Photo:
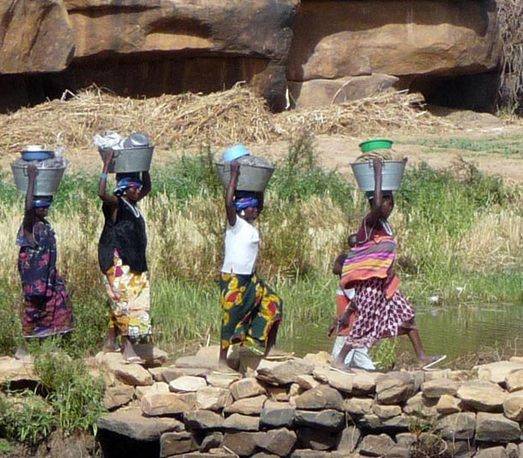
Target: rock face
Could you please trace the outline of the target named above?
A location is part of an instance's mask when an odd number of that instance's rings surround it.
[[[311,100],[310,89],[313,85],[322,87],[323,93],[335,83],[323,84],[326,80],[342,82],[344,78],[358,78],[371,75],[389,75],[400,78],[403,86],[417,77],[465,75],[485,72],[495,68],[499,58],[499,44],[496,37],[497,26],[493,3],[466,0],[458,2],[442,2],[430,0],[410,1],[400,0],[392,2],[383,0],[367,0],[356,2],[306,0],[301,3],[294,27],[294,35],[287,73],[292,95],[298,106],[317,103],[319,99]]]
[[[156,95],[189,91],[210,92],[231,86],[240,81],[247,81],[263,95],[274,110],[283,110],[287,104],[287,88],[298,106],[315,106],[359,98],[395,86],[408,87],[427,78],[484,75],[496,68],[499,60],[499,47],[494,0],[461,0],[456,2],[429,0],[362,0],[357,2],[333,0],[255,0],[248,2],[225,0],[124,0],[20,0],[0,2],[0,74],[23,75],[47,72],[35,81],[37,89],[24,86],[22,77],[2,81],[18,92],[26,92],[13,100],[32,99],[41,91],[40,97],[60,96],[64,89],[76,90],[94,83],[125,95]],[[53,87],[54,94],[45,93],[47,87]]]
[[[40,0],[36,2],[31,0],[21,0],[16,2],[4,1],[0,3],[0,22],[2,26],[0,33],[0,74],[13,74],[31,72],[54,72],[64,70],[70,63],[73,57],[75,49],[74,34],[70,19],[63,1],[59,0]]]
[[[243,80],[251,82],[267,99],[274,109],[284,109],[286,83],[285,68],[292,38],[292,26],[296,2],[292,0],[258,0],[251,2],[224,2],[213,0],[194,1],[186,0],[132,0],[116,3],[110,0],[44,0],[36,2],[26,0],[15,3],[14,14],[10,12],[12,2],[2,2],[6,6],[0,6],[0,23],[7,22],[8,32],[3,39],[0,34],[0,49],[8,51],[0,66],[1,73],[61,71],[74,61],[65,78],[72,84],[87,84],[89,79],[115,85],[121,77],[128,90],[147,92],[147,81],[152,79],[157,93],[177,91],[214,91]],[[143,59],[158,63],[149,67],[139,64]],[[134,67],[124,64],[123,60],[137,60]]]

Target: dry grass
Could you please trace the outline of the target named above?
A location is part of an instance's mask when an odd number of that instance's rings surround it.
[[[503,108],[508,109],[509,113],[514,113],[522,109],[523,95],[523,4],[521,0],[498,0],[497,3],[502,49],[500,88],[500,102]]]
[[[255,143],[264,143],[280,139],[287,139],[303,129],[315,134],[335,133],[356,134],[362,133],[383,132],[391,128],[419,131],[434,127],[451,126],[448,122],[438,119],[422,109],[422,99],[420,95],[401,92],[391,92],[356,101],[313,110],[295,110],[274,115],[268,109],[265,101],[243,85],[238,85],[229,90],[205,95],[194,94],[164,95],[156,98],[136,99],[117,96],[93,87],[80,92],[72,97],[54,100],[29,108],[23,108],[11,114],[0,115],[0,151],[17,152],[29,141],[54,146],[60,144],[70,148],[91,148],[93,134],[108,130],[114,130],[126,135],[133,131],[144,131],[149,134],[157,146],[164,149],[179,146],[209,144],[220,146],[236,142]]]
[[[478,214],[476,219],[477,223],[464,236],[459,242],[457,255],[463,260],[463,265],[476,272],[486,272],[502,267],[508,269],[519,266],[523,257],[523,216],[512,210],[501,210],[503,211]],[[470,256],[473,249],[474,255]]]

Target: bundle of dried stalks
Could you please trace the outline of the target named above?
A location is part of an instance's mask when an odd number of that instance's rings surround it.
[[[315,134],[345,133],[350,134],[380,132],[392,128],[420,129],[435,126],[441,126],[445,123],[421,109],[422,96],[400,92],[384,93],[373,97],[314,110],[296,110],[273,115],[262,98],[257,96],[246,86],[238,85],[229,90],[205,95],[198,94],[166,95],[154,98],[136,99],[117,96],[93,87],[72,95],[68,100],[54,100],[29,108],[23,108],[12,114],[0,115],[0,151],[18,152],[26,143],[43,143],[53,147],[57,142],[69,148],[91,148],[93,134],[108,130],[113,130],[125,135],[135,131],[147,132],[159,148],[207,143],[220,146],[236,142],[253,143],[269,142],[278,139],[285,139],[304,128]]]
[[[91,147],[93,135],[106,130],[113,130],[123,134],[139,131],[147,132],[158,146],[167,147],[174,145],[204,142],[220,145],[233,142],[265,142],[275,136],[270,113],[263,99],[255,96],[247,87],[238,85],[229,90],[205,95],[196,94],[166,95],[154,98],[136,99],[117,96],[92,87],[80,92],[68,99],[54,100],[29,108],[23,108],[12,114],[0,116],[0,150],[16,151],[28,143],[45,143],[52,146],[59,134],[59,142],[70,147]]]
[[[400,129],[419,130],[431,127],[452,126],[448,123],[433,116],[428,112],[422,109],[424,102],[423,96],[419,94],[408,94],[405,90],[396,92],[386,92],[370,97],[327,107],[310,110],[299,110],[282,113],[276,118],[275,123],[279,132],[292,133],[297,130],[302,129],[318,134],[331,134],[342,133],[355,135],[363,133],[380,132],[391,128]]]

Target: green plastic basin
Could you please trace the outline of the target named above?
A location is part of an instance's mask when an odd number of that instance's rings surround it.
[[[367,153],[375,150],[382,149],[391,149],[393,142],[392,140],[382,139],[371,139],[373,140],[368,140],[361,143],[358,145],[363,153]]]

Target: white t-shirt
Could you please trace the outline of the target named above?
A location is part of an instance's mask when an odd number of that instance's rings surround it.
[[[232,273],[244,275],[249,275],[253,273],[256,260],[258,253],[260,240],[258,229],[237,215],[235,226],[231,226],[227,223],[225,239],[225,253],[223,265],[221,271],[225,273]]]

